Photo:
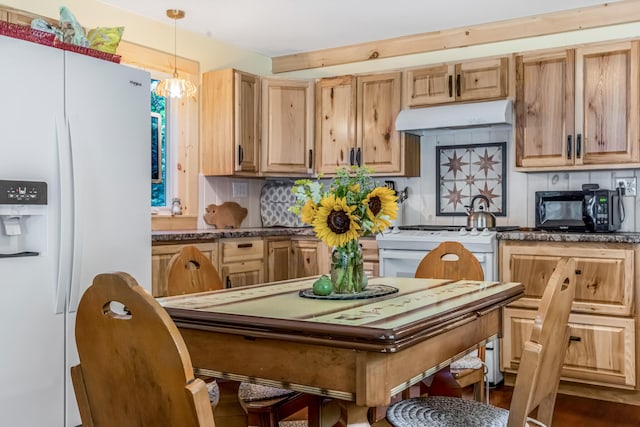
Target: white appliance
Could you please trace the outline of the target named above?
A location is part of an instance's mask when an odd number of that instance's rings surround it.
[[[0,81],[4,81],[0,106],[0,178],[3,182],[0,210],[0,275],[1,292],[0,305],[2,348],[0,352],[0,425],[16,427],[67,427],[80,425],[80,420],[69,372],[70,367],[78,363],[75,342],[75,313],[79,299],[96,274],[109,271],[124,271],[133,275],[143,287],[150,289],[151,278],[150,167],[150,77],[148,73],[117,64],[24,41],[0,36]],[[46,204],[29,204],[30,199],[41,200],[46,195]]]
[[[379,259],[380,275],[388,277],[413,277],[420,262],[427,253],[445,241],[456,241],[462,244],[477,257],[482,267],[485,280],[490,281],[497,280],[497,244],[496,231],[485,230],[468,230],[464,227],[428,225],[417,225],[413,226],[399,226],[376,236],[379,249]],[[487,377],[489,383],[495,385],[504,379],[499,367],[499,346],[493,341],[486,344],[486,362],[488,370]]]
[[[482,102],[453,104],[420,108],[408,109],[400,111],[396,119],[396,129],[400,131],[415,131],[432,129],[459,128],[498,125],[511,125],[513,121],[513,106],[511,100],[496,100]]]

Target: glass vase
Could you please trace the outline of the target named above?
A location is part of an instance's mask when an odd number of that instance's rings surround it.
[[[365,289],[367,282],[363,270],[363,257],[362,246],[355,240],[340,247],[335,247],[332,252],[331,259],[331,279],[333,286],[333,292],[341,294],[350,293],[358,293]]]

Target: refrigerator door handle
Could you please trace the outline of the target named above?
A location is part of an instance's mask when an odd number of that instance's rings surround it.
[[[82,184],[76,180],[74,172],[76,168],[81,167],[75,163],[73,152],[74,142],[72,128],[72,122],[67,119],[70,153],[70,163],[68,168],[71,172],[71,182],[69,187],[72,197],[72,202],[70,207],[70,211],[72,222],[73,232],[71,236],[72,242],[72,251],[69,257],[71,263],[70,270],[70,279],[68,283],[67,294],[67,313],[76,313],[79,303],[80,296],[78,294],[80,288],[81,268],[81,258],[83,251],[82,243],[83,241],[83,231],[84,227],[81,223],[81,216],[79,210],[79,205],[75,199],[79,193],[78,186]]]
[[[56,284],[56,289],[55,314],[65,313],[67,304],[68,287],[71,281],[72,270],[73,236],[73,201],[72,184],[73,178],[71,168],[71,155],[69,141],[68,125],[63,118],[57,117],[55,121],[55,131],[58,159],[59,191],[60,197],[58,217],[60,222],[59,227],[58,268],[58,278]]]

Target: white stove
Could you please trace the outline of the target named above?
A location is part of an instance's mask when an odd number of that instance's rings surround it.
[[[485,280],[490,281],[498,280],[497,261],[497,231],[485,229],[481,230],[473,229],[469,230],[463,227],[423,225],[396,227],[381,234],[378,234],[376,238],[379,250],[380,275],[388,277],[413,277],[418,265],[426,254],[444,241],[456,241],[462,244],[477,257],[482,267]],[[486,361],[488,369],[487,379],[490,384],[496,384],[502,380],[503,376],[499,369],[499,362],[498,345],[494,342],[489,342],[486,347]]]
[[[486,229],[480,230],[446,226],[418,225],[414,226],[401,226],[376,236],[379,250],[380,272],[381,276],[402,277],[413,277],[418,264],[427,253],[445,241],[456,241],[462,244],[477,257],[481,264],[485,275],[485,280],[497,280],[497,261],[496,257],[497,247],[496,231]]]

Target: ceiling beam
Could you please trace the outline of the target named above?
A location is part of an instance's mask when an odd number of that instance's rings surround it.
[[[496,22],[395,38],[340,47],[280,56],[272,58],[272,73],[278,73],[317,68],[434,51],[540,36],[572,31],[640,21],[640,0],[626,0],[595,6]]]

